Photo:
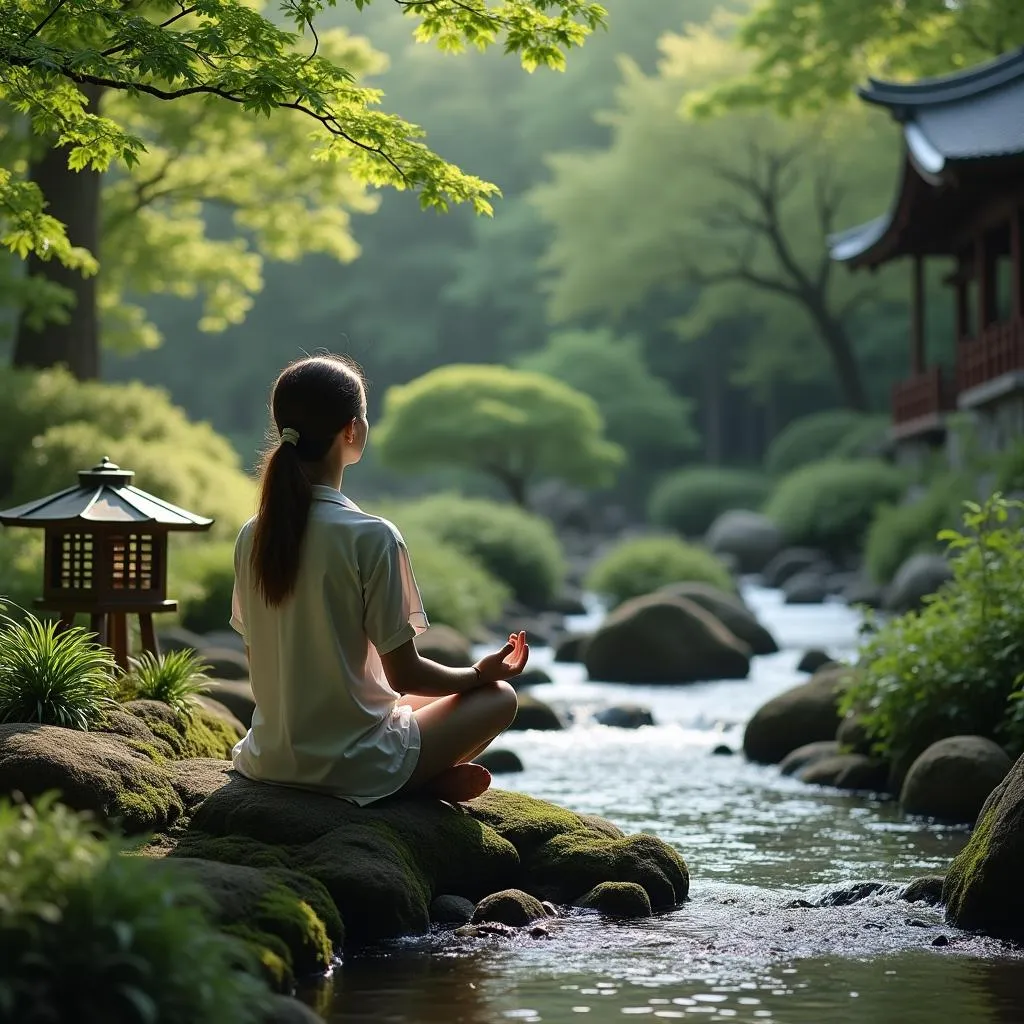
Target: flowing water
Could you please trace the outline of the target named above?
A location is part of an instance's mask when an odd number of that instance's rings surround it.
[[[998,941],[971,936],[945,926],[939,911],[884,896],[830,909],[792,906],[854,881],[904,882],[926,873],[942,872],[966,840],[966,832],[904,819],[893,804],[812,788],[736,757],[710,754],[719,743],[739,748],[744,723],[761,703],[801,679],[794,666],[804,648],[816,645],[838,655],[856,646],[858,618],[842,605],[786,607],[776,593],[747,588],[747,599],[784,648],[778,655],[755,659],[750,680],[675,687],[588,684],[582,666],[551,665],[549,651],[534,656],[555,680],[532,691],[574,718],[566,732],[506,734],[500,745],[517,751],[527,768],[522,774],[500,777],[498,785],[607,817],[628,832],[651,831],[678,848],[691,872],[691,898],[678,910],[643,921],[614,923],[584,912],[556,922],[548,939],[456,939],[441,933],[350,958],[308,996],[331,1022],[390,1024],[484,1024],[518,1022],[603,1024],[636,1016],[674,1020],[834,1024],[875,1021],[885,1024],[1024,1024],[1024,958],[1019,950]],[[651,708],[657,724],[634,732],[592,724],[591,711],[615,703],[641,703]]]

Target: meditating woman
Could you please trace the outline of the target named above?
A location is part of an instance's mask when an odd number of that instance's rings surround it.
[[[342,357],[328,355],[302,359],[285,368],[274,384],[270,406],[279,441],[264,454],[258,514],[241,528],[235,547],[235,585],[231,624],[245,639],[256,706],[249,731],[233,750],[234,768],[251,779],[326,792],[362,805],[396,794],[420,794],[451,801],[471,800],[489,787],[490,774],[472,761],[514,718],[518,700],[507,680],[523,671],[529,654],[524,633],[512,634],[504,647],[465,669],[447,668],[419,656],[413,638],[428,625],[403,538],[390,522],[362,511],[340,491],[345,470],[360,460],[368,435],[364,384],[359,369]]]

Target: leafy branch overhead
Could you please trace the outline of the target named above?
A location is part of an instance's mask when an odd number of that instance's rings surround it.
[[[66,149],[70,168],[106,171],[112,164],[135,165],[145,150],[144,139],[88,103],[83,88],[167,101],[196,97],[232,104],[251,115],[266,117],[281,111],[307,117],[311,126],[310,155],[317,160],[343,160],[353,176],[368,185],[418,191],[423,206],[445,209],[452,203],[468,203],[484,214],[498,188],[449,164],[425,145],[423,129],[379,108],[382,92],[358,83],[352,70],[322,53],[315,19],[337,0],[285,0],[280,9],[284,27],[240,0],[138,0],[130,5],[111,0],[0,0],[0,99],[29,121],[35,134],[48,137]],[[484,49],[499,42],[529,70],[541,65],[561,69],[567,49],[578,45],[604,20],[604,8],[590,0],[394,0],[417,22],[416,38],[453,52],[469,46]],[[0,221],[4,245],[23,254],[32,252],[90,269],[87,255],[72,248],[57,223],[48,223],[37,186],[0,174]],[[362,10],[370,0],[345,0]]]

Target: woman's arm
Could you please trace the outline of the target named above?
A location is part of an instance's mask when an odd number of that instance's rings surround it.
[[[398,692],[422,696],[441,696],[466,692],[483,685],[511,678],[520,674],[525,666],[529,655],[525,632],[510,636],[509,641],[501,650],[483,658],[470,668],[450,668],[420,656],[412,639],[380,658],[390,685]]]

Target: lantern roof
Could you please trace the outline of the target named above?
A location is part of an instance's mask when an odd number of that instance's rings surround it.
[[[0,512],[0,523],[7,526],[44,527],[61,523],[80,522],[111,525],[125,524],[158,525],[166,530],[187,531],[201,531],[209,528],[214,521],[171,504],[132,485],[134,471],[120,468],[106,456],[90,470],[79,471],[79,485]]]

